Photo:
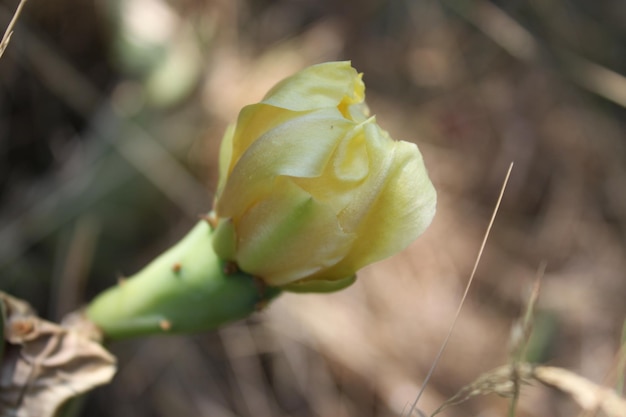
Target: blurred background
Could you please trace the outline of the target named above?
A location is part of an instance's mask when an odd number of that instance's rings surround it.
[[[404,253],[364,269],[354,287],[330,296],[286,294],[253,318],[208,334],[151,338],[112,344],[121,366],[113,383],[90,394],[78,415],[95,417],[202,416],[398,416],[410,408],[452,322],[510,162],[516,163],[474,283],[452,338],[417,408],[427,415],[466,384],[511,359],[511,330],[524,311],[533,281],[545,265],[529,355],[533,361],[567,368],[596,383],[616,386],[616,360],[626,313],[626,77],[626,8],[621,0],[472,1],[468,0],[124,0],[31,2],[27,5],[0,65],[0,288],[33,304],[44,318],[58,320],[119,279],[133,273],[181,237],[210,207],[216,183],[216,154],[223,131],[243,105],[258,101],[276,81],[312,63],[349,59],[365,76],[367,100],[379,123],[395,138],[417,142],[439,194],[438,212],[432,227]],[[576,416],[581,412],[570,398],[537,384],[523,386],[517,416]],[[443,411],[444,416],[503,416],[511,400],[488,394]],[[17,4],[16,0],[1,0],[0,21],[4,30]]]

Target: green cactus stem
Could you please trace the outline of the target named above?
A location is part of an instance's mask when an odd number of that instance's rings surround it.
[[[248,316],[265,305],[280,293],[280,289],[265,286],[260,280],[236,270],[217,257],[211,243],[213,231],[207,221],[201,221],[178,243],[133,276],[123,280],[116,286],[99,295],[86,309],[86,316],[101,329],[106,339],[111,340],[155,334],[199,332],[216,328],[222,325]]]

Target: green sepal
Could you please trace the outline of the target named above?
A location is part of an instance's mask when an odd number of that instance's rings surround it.
[[[319,280],[319,279],[308,281],[296,282],[282,286],[281,289],[285,291],[297,293],[328,293],[338,291],[348,287],[356,281],[356,275],[355,275],[337,280]]]

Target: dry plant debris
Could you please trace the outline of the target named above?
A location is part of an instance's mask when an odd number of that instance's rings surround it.
[[[0,299],[4,331],[4,353],[0,365],[0,416],[27,417],[52,417],[67,400],[90,390],[95,387],[109,382],[115,373],[116,367],[116,359],[98,343],[84,334],[41,319],[27,303],[0,291]]]
[[[600,411],[611,417],[621,417],[626,416],[626,399],[620,397],[612,390],[606,387],[600,386],[568,370],[556,367],[540,366],[534,369],[532,373],[532,377],[545,384],[570,395],[575,402],[585,411],[594,413]]]
[[[430,417],[433,417],[449,407],[460,404],[474,397],[494,393],[503,397],[511,398],[511,405],[509,409],[509,416],[516,416],[516,407],[520,394],[522,386],[538,381],[569,395],[584,411],[597,415],[600,410],[608,417],[626,416],[626,399],[622,398],[613,390],[598,385],[582,377],[571,371],[558,367],[534,365],[524,361],[531,334],[535,308],[539,295],[541,280],[545,272],[545,263],[540,268],[527,305],[520,323],[514,325],[511,362],[481,375],[471,383],[465,386],[454,395],[443,403]]]
[[[534,366],[528,363],[522,363],[515,366],[506,365],[495,369],[483,374],[470,384],[464,387],[454,396],[448,400],[431,415],[435,416],[448,407],[459,404],[476,396],[495,393],[501,396],[508,397],[515,395],[515,387],[524,384],[529,384],[534,380],[556,389],[570,396],[584,411],[594,413],[602,412],[609,417],[621,417],[626,416],[626,399],[619,397],[613,390],[598,385],[566,369],[548,366]]]

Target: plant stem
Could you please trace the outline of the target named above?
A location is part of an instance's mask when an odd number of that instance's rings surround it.
[[[280,293],[279,289],[263,285],[260,280],[241,272],[226,272],[227,265],[216,256],[211,243],[213,231],[206,221],[201,221],[179,242],[136,274],[98,296],[86,309],[86,316],[102,330],[106,339],[119,339],[153,334],[197,332],[212,329],[224,324],[250,315]]]

